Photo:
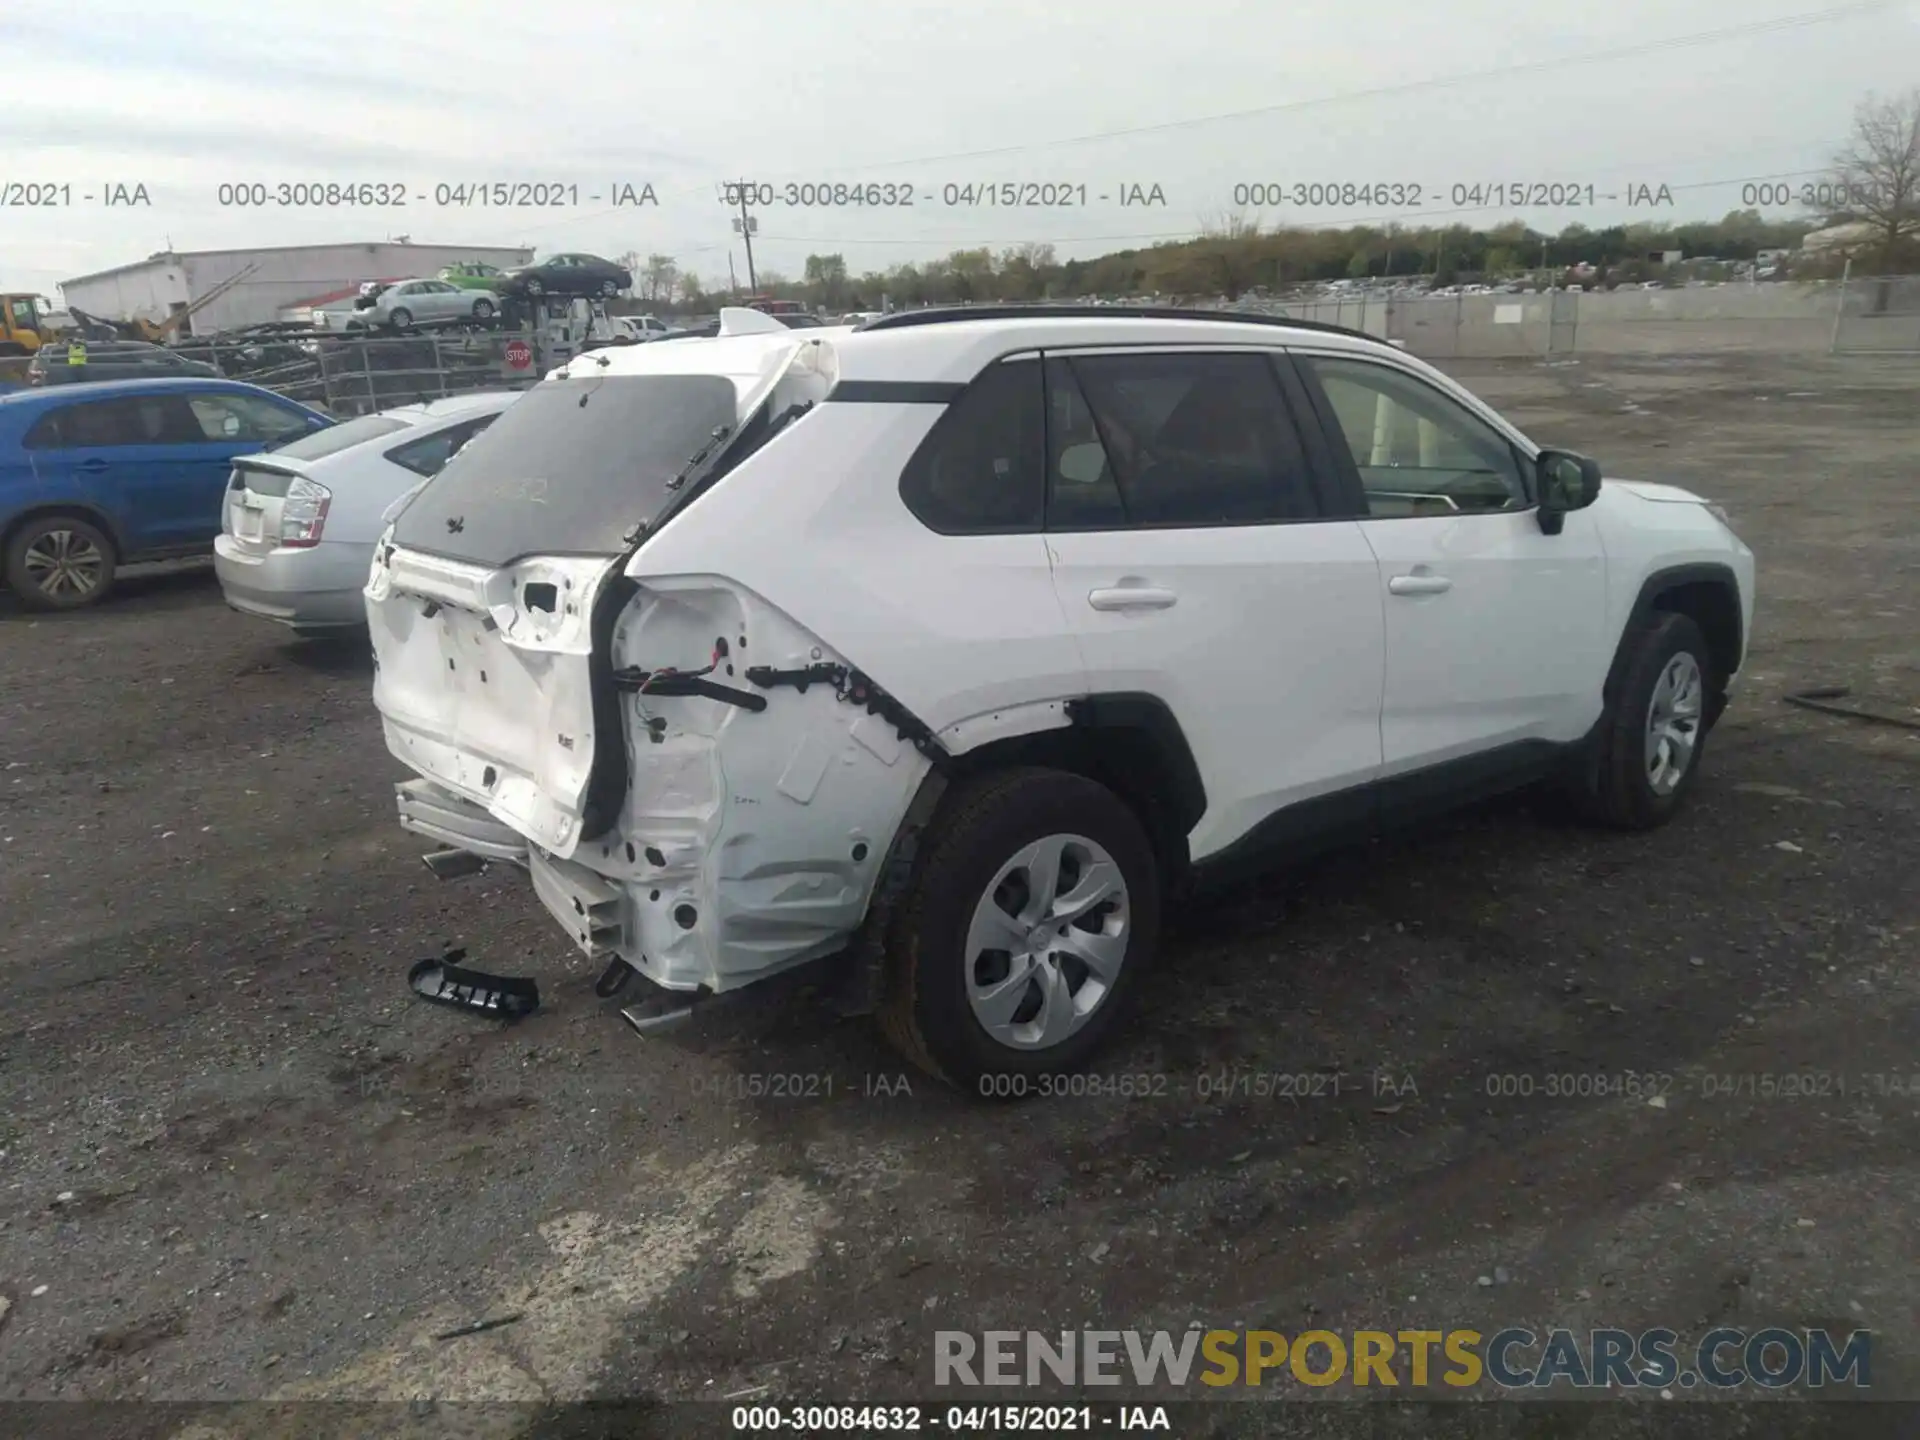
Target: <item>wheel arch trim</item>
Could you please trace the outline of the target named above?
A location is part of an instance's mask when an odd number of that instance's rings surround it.
[[[1664,567],[1652,572],[1644,579],[1619,631],[1614,658],[1605,682],[1604,695],[1609,704],[1616,697],[1630,660],[1626,647],[1627,637],[1652,614],[1661,609],[1660,600],[1684,587],[1704,584],[1724,591],[1729,602],[1733,629],[1732,652],[1737,660],[1744,657],[1745,644],[1744,619],[1738,580],[1732,567],[1722,562],[1694,562]]]
[[[113,545],[115,565],[125,563],[128,550],[119,528],[105,512],[84,502],[48,501],[31,505],[8,517],[0,527],[0,551],[10,546],[23,528],[36,520],[65,516],[81,520],[101,530]]]

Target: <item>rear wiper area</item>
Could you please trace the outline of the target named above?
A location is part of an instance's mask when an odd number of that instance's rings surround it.
[[[736,427],[722,424],[713,430],[707,443],[696,450],[677,474],[666,482],[666,488],[671,491],[679,491],[691,476],[714,452],[720,444],[733,434]]]
[[[629,529],[622,538],[629,546],[636,545],[649,533],[658,529],[698,491],[686,491],[689,482],[715,459],[729,469],[751,454],[786,427],[814,408],[816,402],[810,400],[791,404],[771,419],[764,404],[739,425],[723,425],[715,428],[706,442],[664,486],[675,498],[649,522],[640,522]],[[702,485],[721,472],[716,468],[708,471]]]

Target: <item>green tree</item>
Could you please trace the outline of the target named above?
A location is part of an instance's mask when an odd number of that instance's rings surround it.
[[[952,299],[976,302],[996,298],[994,284],[995,278],[994,263],[991,251],[984,246],[977,249],[955,251],[947,259],[952,282]]]
[[[1370,274],[1371,259],[1365,247],[1354,248],[1346,268],[1347,277],[1357,280],[1366,278]]]
[[[847,268],[844,255],[836,254],[810,255],[806,258],[803,274],[809,301],[817,306],[833,309],[845,309],[847,297]]]

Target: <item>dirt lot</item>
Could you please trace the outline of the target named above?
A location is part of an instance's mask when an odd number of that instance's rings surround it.
[[[1841,683],[1908,717],[1920,706],[1920,364],[1730,358],[1478,363],[1458,371],[1539,438],[1596,453],[1612,473],[1677,481],[1724,501],[1761,560],[1759,615],[1751,661],[1688,813],[1652,837],[1595,836],[1508,804],[1257,887],[1236,903],[1185,918],[1108,1073],[1151,1077],[1146,1098],[1059,1098],[988,1109],[909,1075],[864,1023],[837,1021],[803,997],[748,1005],[655,1038],[629,1032],[516,874],[436,883],[397,824],[361,646],[297,646],[225,609],[206,572],[136,582],[101,612],[47,620],[0,607],[0,1398],[224,1400],[263,1398],[926,1397],[936,1328],[1379,1328],[1872,1326],[1874,1393],[1920,1399],[1920,1044],[1920,734],[1809,714],[1781,703],[1786,690]],[[481,966],[537,975],[545,1008],[512,1030],[413,1001],[405,966],[455,941]],[[1665,1108],[1634,1097],[1547,1098],[1549,1075],[1669,1075]],[[1338,1075],[1308,1099],[1208,1093],[1225,1075]],[[1764,1075],[1840,1076],[1804,1098],[1716,1093]],[[435,1333],[515,1312],[514,1324],[450,1342]]]

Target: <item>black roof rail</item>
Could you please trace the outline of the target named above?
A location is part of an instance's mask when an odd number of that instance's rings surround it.
[[[1102,319],[1109,318],[1190,320],[1263,325],[1317,333],[1336,334],[1390,347],[1392,342],[1380,336],[1337,324],[1246,312],[1174,307],[1052,304],[952,306],[889,313],[855,327],[856,333],[974,320],[1037,319]]]

